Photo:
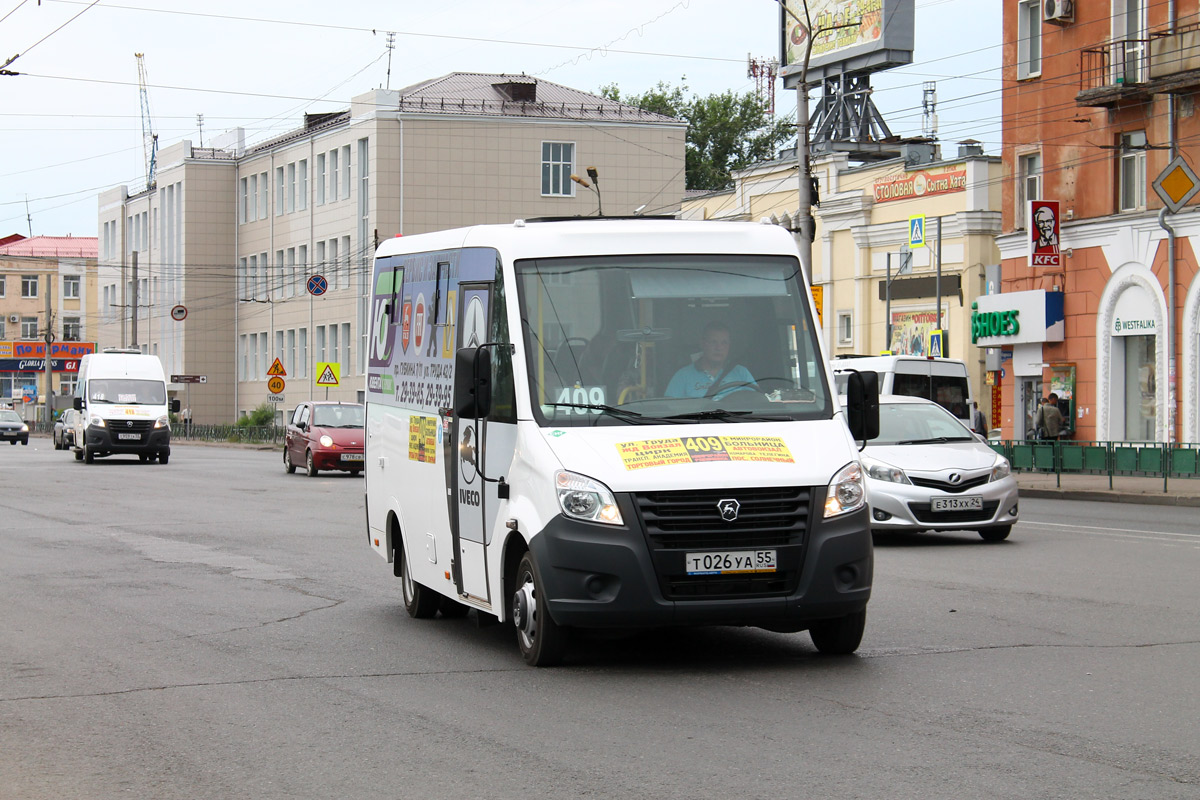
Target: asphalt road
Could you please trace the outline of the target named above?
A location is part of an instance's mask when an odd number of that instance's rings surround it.
[[[418,621],[404,614],[398,581],[365,543],[361,478],[283,474],[280,452],[179,444],[167,466],[113,458],[84,466],[42,439],[0,451],[0,799],[85,798],[827,798],[1200,798],[1200,568],[1200,538],[1194,509],[1026,500],[1010,541],[987,545],[973,533],[877,539],[875,588],[862,649],[850,658],[818,657],[807,636],[739,629],[685,630],[582,642],[562,669],[526,668],[507,627],[476,628],[471,619]]]

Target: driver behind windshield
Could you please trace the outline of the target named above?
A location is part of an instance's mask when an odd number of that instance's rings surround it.
[[[665,391],[666,397],[681,398],[708,398],[719,399],[735,391],[746,389],[757,389],[757,384],[747,368],[729,360],[731,340],[728,325],[714,321],[706,324],[701,337],[701,353],[674,374]]]

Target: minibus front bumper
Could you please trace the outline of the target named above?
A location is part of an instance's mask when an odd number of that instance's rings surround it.
[[[110,422],[104,427],[89,424],[85,433],[85,441],[96,454],[170,454],[171,427],[153,428],[149,423],[123,426],[118,422]]]
[[[588,628],[630,628],[687,625],[746,625],[786,631],[802,631],[815,621],[840,617],[863,610],[869,600],[873,571],[873,548],[867,507],[829,520],[818,517],[825,500],[825,487],[810,487],[808,507],[814,510],[813,518],[801,521],[797,533],[774,539],[753,528],[741,530],[722,546],[701,547],[693,544],[663,541],[648,531],[634,495],[616,495],[626,526],[610,526],[570,519],[559,515],[530,540],[554,620],[561,625]],[[685,557],[698,551],[774,551],[778,567],[774,572],[743,575],[688,575]]]

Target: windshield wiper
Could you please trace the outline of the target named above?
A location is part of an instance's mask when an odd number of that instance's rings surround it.
[[[548,403],[546,407],[555,407],[594,410],[628,422],[642,422],[652,418],[648,418],[640,413],[604,404]]]
[[[899,445],[938,444],[943,443],[962,441],[971,441],[971,437],[938,437],[922,439],[902,440],[895,443]]]
[[[739,410],[711,409],[672,415],[663,419],[672,420],[695,420],[716,419],[729,421],[735,419],[749,421],[788,421],[791,417],[775,415],[757,415],[750,411]]]

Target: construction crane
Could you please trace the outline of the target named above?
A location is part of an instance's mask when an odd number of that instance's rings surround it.
[[[151,115],[148,96],[146,72],[143,53],[135,53],[138,69],[140,101],[146,176],[146,189],[151,190],[155,188],[156,182],[156,171],[157,135],[153,133]]]

